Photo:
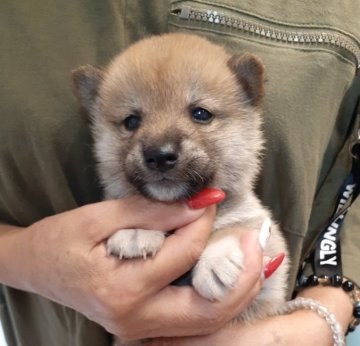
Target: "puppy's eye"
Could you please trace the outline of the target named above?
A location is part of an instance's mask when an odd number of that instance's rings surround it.
[[[194,121],[198,123],[204,124],[208,124],[212,119],[213,118],[213,114],[206,110],[206,109],[199,107],[191,110],[191,116]]]
[[[141,120],[141,117],[138,115],[129,115],[129,116],[125,118],[124,123],[123,121],[125,128],[129,131],[134,131],[139,128]]]

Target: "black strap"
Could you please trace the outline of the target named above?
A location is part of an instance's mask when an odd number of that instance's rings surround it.
[[[340,239],[340,231],[345,217],[351,205],[359,195],[360,191],[360,130],[359,128],[357,141],[353,144],[351,152],[353,158],[351,171],[344,181],[340,189],[333,214],[320,234],[315,243],[315,248],[302,264],[298,273],[296,286],[299,288],[308,284],[308,278],[304,276],[304,271],[308,263],[311,263],[314,277],[329,277],[342,276],[341,248]]]
[[[351,205],[355,200],[359,194],[360,190],[360,130],[359,130],[357,142],[352,146],[352,154],[353,158],[351,171],[344,181],[340,189],[333,214],[316,241],[315,248],[311,255],[304,262],[298,276],[298,283],[300,286],[303,279],[303,271],[307,263],[311,263],[314,274],[319,277],[324,276],[342,275],[341,249],[340,238],[340,230],[346,215]]]

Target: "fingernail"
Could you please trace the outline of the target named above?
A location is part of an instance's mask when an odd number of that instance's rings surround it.
[[[266,280],[268,278],[276,271],[283,261],[285,256],[285,253],[281,253],[271,259],[264,267],[264,276]]]
[[[259,233],[259,244],[262,250],[264,251],[266,247],[267,242],[270,237],[271,233],[271,220],[270,218],[266,218],[262,225],[262,226]]]
[[[219,189],[210,188],[206,188],[201,191],[189,199],[187,202],[188,207],[192,209],[199,209],[221,202],[225,197],[225,192]]]

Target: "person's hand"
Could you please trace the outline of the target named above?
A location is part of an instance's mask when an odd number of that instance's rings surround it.
[[[136,339],[148,337],[194,335],[212,333],[223,326],[248,304],[258,292],[261,285],[262,257],[257,237],[257,232],[252,231],[244,234],[241,240],[241,246],[244,253],[245,267],[239,279],[239,287],[233,290],[220,302],[211,302],[201,297],[190,287],[180,287],[168,286],[171,282],[193,267],[205,246],[211,230],[215,212],[215,207],[199,210],[191,210],[183,204],[166,205],[159,203],[150,202],[140,197],[133,197],[125,200],[101,202],[44,219],[25,229],[6,226],[0,227],[0,282],[24,290],[36,293],[77,310],[104,327],[110,332],[126,339]],[[117,230],[126,228],[136,228],[166,230],[175,230],[174,234],[166,238],[164,245],[155,257],[145,261],[141,259],[120,261],[116,257],[107,256],[104,241]]]
[[[198,336],[175,338],[162,338],[156,339],[146,344],[148,346],[234,346],[245,345],[268,346],[286,346],[295,344],[301,346],[315,345],[314,338],[306,334],[314,327],[318,326],[315,322],[319,322],[317,315],[313,316],[307,311],[300,311],[290,315],[273,317],[247,325],[228,325],[212,334],[204,336]],[[332,345],[327,338],[328,337],[326,328],[320,324],[324,329],[326,337],[321,340],[325,342],[315,344],[319,346]],[[321,328],[316,331],[320,332]]]
[[[153,340],[146,345],[148,346],[233,346],[246,345],[269,346],[286,346],[295,344],[299,346],[317,345],[318,346],[330,346],[334,344],[331,329],[324,319],[315,312],[307,310],[298,310],[288,315],[281,315],[272,317],[246,325],[238,324],[230,324],[212,334],[201,336],[194,336],[174,338],[160,338]],[[307,289],[302,292],[301,296],[315,299],[334,313],[344,333],[351,319],[352,308],[349,297],[342,289],[331,287],[322,287],[318,286]]]

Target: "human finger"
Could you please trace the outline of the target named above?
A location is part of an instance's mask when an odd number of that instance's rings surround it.
[[[211,232],[216,210],[215,205],[207,208],[202,216],[193,222],[185,226],[174,231],[174,233],[167,237],[158,253],[153,257],[146,260],[130,261],[122,261],[119,270],[123,275],[128,272],[130,274],[141,267],[141,275],[136,277],[133,283],[138,291],[150,296],[167,286],[176,279],[192,268],[201,254],[206,245]]]
[[[198,218],[204,213],[204,209],[191,209],[183,202],[167,204],[146,199],[140,196],[133,196],[125,199],[105,201],[82,207],[76,210],[78,214],[78,219],[82,220],[83,225],[82,229],[87,229],[89,238],[93,243],[100,243],[119,230],[133,228],[166,231],[176,229],[190,223]]]
[[[210,301],[198,295],[192,287],[167,287],[152,298],[144,308],[143,314],[149,318],[145,324],[148,326],[153,326],[150,336],[154,337],[161,336],[171,336],[196,335],[210,333],[220,328],[242,311],[249,305],[261,288],[263,278],[262,274],[262,253],[258,243],[257,232],[248,232],[241,237],[241,242],[245,260],[243,269],[234,288],[230,289],[221,301]],[[157,329],[157,322],[161,320],[161,326]],[[157,311],[156,316],[152,316],[151,311]],[[176,309],[169,309],[169,302]]]

